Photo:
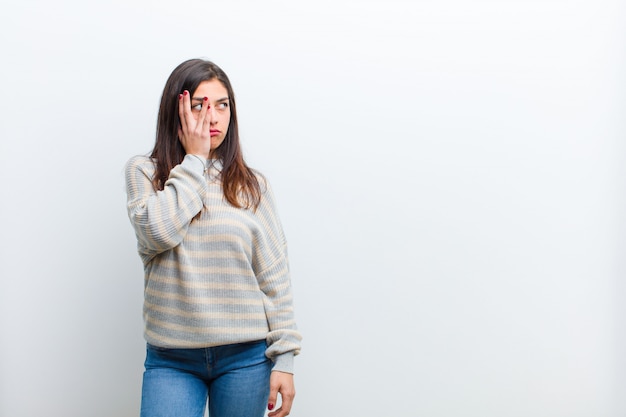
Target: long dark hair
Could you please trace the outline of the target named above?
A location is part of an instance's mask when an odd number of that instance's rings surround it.
[[[224,71],[213,62],[200,59],[190,59],[177,66],[169,77],[164,88],[159,109],[156,133],[156,141],[151,156],[156,162],[156,169],[153,179],[153,184],[156,190],[162,190],[172,168],[181,163],[186,153],[178,137],[178,130],[180,123],[178,107],[179,103],[178,96],[186,89],[192,95],[201,82],[216,79],[224,86],[228,93],[230,108],[230,122],[224,141],[214,152],[217,157],[222,163],[221,178],[224,195],[227,201],[232,205],[239,208],[257,208],[261,198],[261,190],[258,178],[253,171],[244,161],[239,138],[235,97],[230,81]]]

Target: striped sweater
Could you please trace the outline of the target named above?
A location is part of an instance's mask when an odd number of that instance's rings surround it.
[[[144,156],[132,157],[126,166],[127,211],[138,241],[137,247],[144,266],[144,306],[145,340],[152,345],[168,348],[200,348],[265,339],[268,345],[266,354],[274,363],[274,370],[293,373],[293,357],[299,353],[301,336],[297,330],[294,317],[286,241],[276,210],[272,191],[266,180],[259,176],[263,193],[258,210],[235,208],[227,202],[223,195],[218,162],[205,171],[201,158],[188,154],[181,163],[172,169],[163,190],[155,192],[151,182],[155,169],[153,160]]]

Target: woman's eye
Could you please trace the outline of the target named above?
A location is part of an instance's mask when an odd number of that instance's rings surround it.
[[[218,104],[218,108],[223,109],[224,109],[228,107],[228,103],[227,102],[223,102]]]
[[[194,106],[192,106],[192,110],[199,111],[202,109],[202,104],[198,104]]]

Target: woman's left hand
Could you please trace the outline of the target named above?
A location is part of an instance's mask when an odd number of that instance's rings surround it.
[[[270,393],[268,403],[268,409],[271,410],[276,406],[278,392],[281,396],[281,407],[276,410],[269,413],[267,417],[283,417],[289,415],[295,394],[295,388],[292,374],[278,371],[272,371],[270,378]]]

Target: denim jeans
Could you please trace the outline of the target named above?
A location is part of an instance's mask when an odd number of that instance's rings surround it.
[[[269,380],[272,364],[265,355],[266,343],[261,341],[198,349],[167,349],[148,345],[143,380],[141,410],[141,417],[203,417],[208,399],[209,417],[260,417],[264,416],[269,394]]]

